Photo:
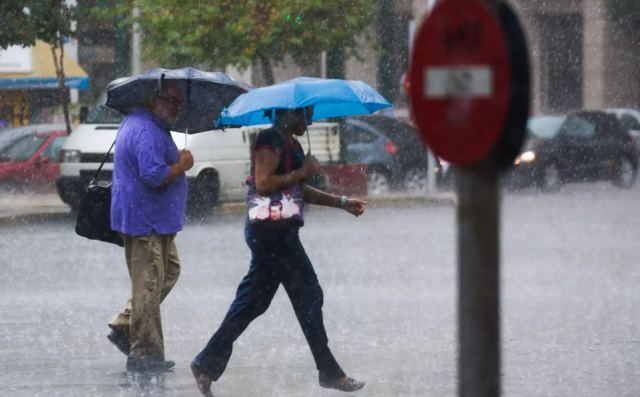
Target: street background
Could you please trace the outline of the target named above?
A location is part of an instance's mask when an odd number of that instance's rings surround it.
[[[220,70],[256,88],[302,75],[364,80],[395,105],[384,114],[408,121],[406,79],[413,37],[435,0],[272,1],[251,3],[229,2],[229,7],[213,7],[201,1],[177,5],[174,0],[66,0],[44,10],[37,1],[4,1],[0,7],[5,35],[0,35],[0,71],[0,128],[65,121],[62,102],[69,101],[69,123],[77,125],[110,81],[160,66],[172,68],[196,65],[204,70]],[[73,217],[54,192],[10,192],[0,187],[0,396],[198,396],[188,365],[221,321],[250,260],[243,238],[243,205],[225,205],[205,223],[189,222],[177,239],[183,267],[181,280],[162,307],[167,357],[177,362],[174,372],[150,376],[125,372],[125,358],[106,340],[108,320],[126,303],[130,285],[121,248],[75,236]],[[565,185],[557,192],[506,192],[503,200],[501,238],[502,395],[524,397],[640,397],[639,281],[640,277],[640,186],[620,191],[607,183]],[[338,210],[311,208],[302,237],[325,292],[324,316],[333,352],[349,374],[368,383],[356,396],[455,396],[457,384],[457,314],[456,201],[444,196],[422,198],[398,196],[372,201],[368,212],[358,220]],[[640,1],[596,0],[566,1],[510,0],[523,24],[529,45],[532,77],[531,115],[565,115],[577,109],[621,109],[617,117],[628,116],[624,129],[640,148],[640,56]],[[344,394],[319,388],[312,358],[284,292],[279,291],[269,311],[250,326],[237,342],[226,374],[213,388],[216,396],[336,396]],[[67,87],[60,89],[56,64],[64,65]],[[101,154],[79,146],[71,158]],[[428,181],[432,183],[435,162],[432,158]],[[15,171],[5,171],[6,180],[20,175]],[[46,162],[58,164],[56,153]]]
[[[248,268],[249,252],[242,238],[242,211],[229,211],[203,223],[189,222],[177,240],[183,268],[179,282],[162,307],[167,358],[177,362],[175,371],[153,377],[126,373],[124,357],[106,339],[108,321],[127,300],[129,285],[122,249],[75,236],[72,217],[66,214],[42,210],[44,217],[15,216],[0,223],[0,396],[198,396],[188,365],[219,324],[233,298],[238,283]],[[640,328],[639,264],[640,254],[640,185],[628,190],[618,190],[605,183],[567,185],[558,192],[541,194],[535,190],[504,193],[502,217],[502,367],[504,396],[592,396],[640,396]],[[456,299],[457,293],[455,207],[448,201],[414,203],[404,200],[373,203],[359,219],[337,210],[311,207],[301,237],[325,291],[324,317],[332,349],[347,373],[368,383],[356,396],[455,396],[456,392]],[[268,312],[253,323],[234,345],[234,352],[226,373],[214,386],[215,396],[336,396],[344,394],[319,388],[312,358],[284,292],[280,288]]]

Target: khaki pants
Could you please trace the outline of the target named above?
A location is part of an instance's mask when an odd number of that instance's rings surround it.
[[[126,261],[132,284],[132,294],[123,311],[117,315],[109,324],[114,327],[129,334],[131,345],[131,356],[139,358],[148,358],[164,360],[164,343],[161,323],[160,304],[168,294],[176,283],[180,273],[180,263],[174,240],[175,234],[158,236],[154,231],[150,236],[142,237],[134,237],[123,234]]]

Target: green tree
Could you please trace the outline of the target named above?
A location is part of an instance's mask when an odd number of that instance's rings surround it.
[[[2,22],[2,29],[0,29],[0,48],[5,49],[11,45],[19,45],[28,46],[35,42],[36,34],[35,28],[32,20],[29,16],[29,10],[25,6],[25,2],[21,0],[4,0],[0,5],[0,19]]]
[[[64,60],[64,39],[74,35],[73,23],[75,16],[75,7],[67,5],[64,0],[3,0],[0,9],[1,20],[4,26],[0,31],[0,48],[5,49],[10,45],[31,46],[35,45],[36,40],[41,40],[50,45],[58,82],[60,101],[62,105],[68,133],[71,131],[71,126],[68,107],[68,98],[64,84],[65,76],[63,60]]]
[[[220,0],[213,2],[194,0],[125,0],[121,3],[127,7],[137,6],[141,9],[140,25],[143,33],[146,58],[155,60],[168,67],[177,67],[189,65],[202,65],[221,68],[231,64],[243,68],[255,63],[259,64],[265,81],[269,84],[274,83],[273,67],[282,63],[288,54],[298,65],[307,66],[316,62],[322,51],[344,52],[345,56],[354,55],[358,56],[357,37],[362,34],[366,34],[374,13],[375,0]]]

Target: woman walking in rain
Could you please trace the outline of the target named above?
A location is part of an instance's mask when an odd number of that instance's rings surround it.
[[[307,185],[306,180],[318,173],[318,161],[310,155],[306,156],[301,146],[292,136],[302,136],[311,120],[312,108],[301,109],[276,109],[276,119],[273,127],[263,131],[258,135],[253,152],[254,164],[249,182],[248,199],[249,212],[245,226],[245,239],[251,251],[252,256],[249,270],[239,285],[236,296],[219,328],[190,365],[199,389],[205,396],[211,396],[211,384],[219,379],[223,373],[231,356],[233,344],[252,321],[267,310],[278,288],[282,284],[293,306],[297,318],[311,350],[319,375],[320,386],[349,392],[361,389],[365,384],[347,376],[337,362],[329,348],[322,315],[323,293],[312,265],[300,241],[298,232],[303,223],[303,202],[339,208],[359,217],[366,209],[366,201],[329,194]]]

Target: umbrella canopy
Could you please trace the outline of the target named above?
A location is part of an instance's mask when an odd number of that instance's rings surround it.
[[[153,86],[160,87],[162,80],[168,80],[177,81],[182,87],[185,98],[182,109],[177,121],[169,127],[174,131],[190,133],[195,133],[214,129],[216,120],[222,110],[241,94],[246,92],[250,87],[245,84],[238,82],[221,72],[205,72],[190,67],[181,69],[171,69],[155,68],[144,74],[132,77],[108,89],[106,106],[125,114],[137,107],[145,106],[149,89]]]
[[[222,113],[218,121],[218,125],[252,125],[273,123],[266,111],[273,109],[291,109],[314,106],[312,121],[336,117],[369,114],[392,105],[370,86],[361,81],[299,77],[279,84],[255,89],[241,95],[227,108]]]

